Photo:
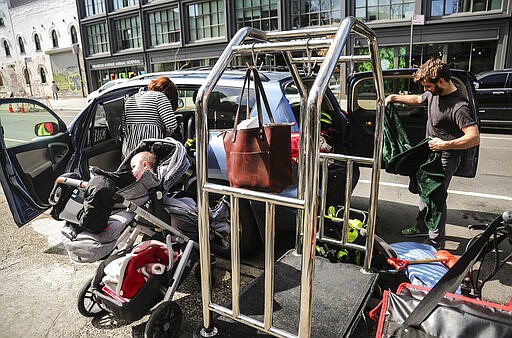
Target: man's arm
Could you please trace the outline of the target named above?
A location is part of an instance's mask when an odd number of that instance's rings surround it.
[[[448,141],[444,141],[438,138],[434,138],[429,141],[429,146],[432,151],[453,150],[461,150],[473,147],[480,143],[480,136],[477,124],[475,124],[460,129],[463,131],[464,135],[456,139]]]
[[[391,94],[385,98],[385,105],[386,105],[391,102],[396,102],[409,105],[420,105],[424,102],[422,96],[420,95],[405,95]]]

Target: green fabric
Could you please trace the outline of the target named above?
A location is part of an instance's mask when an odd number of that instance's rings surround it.
[[[384,123],[383,158],[386,166],[386,171],[392,173],[410,177],[409,191],[418,194],[427,207],[427,210],[424,221],[428,229],[432,230],[436,230],[440,221],[444,204],[446,200],[446,190],[443,185],[444,175],[441,160],[441,152],[432,152],[428,147],[429,138],[425,138],[416,145],[411,147],[406,133],[399,119],[396,108],[393,104],[387,104]]]

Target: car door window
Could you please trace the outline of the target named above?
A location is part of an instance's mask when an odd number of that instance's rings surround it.
[[[479,88],[481,89],[496,88],[504,88],[507,78],[507,74],[505,73],[501,73],[499,74],[495,74],[484,77],[479,80]]]
[[[45,107],[36,104],[22,103],[4,103],[0,105],[0,118],[3,129],[5,144],[8,149],[14,147],[30,143],[38,139],[35,133],[35,125],[44,122],[51,122],[58,126],[59,122]]]
[[[240,119],[245,119],[245,107],[247,103],[247,96],[246,92],[240,103],[241,88],[232,87],[218,86],[214,90],[209,96],[208,107],[208,129],[228,129],[233,127],[236,113],[238,106],[242,104],[241,113],[242,115]],[[255,103],[255,94],[253,88],[249,92],[249,110],[251,111]]]

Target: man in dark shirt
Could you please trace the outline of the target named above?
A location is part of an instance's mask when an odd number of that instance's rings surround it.
[[[463,94],[457,88],[451,80],[451,75],[448,65],[438,59],[430,59],[422,65],[414,75],[414,81],[420,81],[425,91],[422,95],[398,95],[394,94],[387,96],[384,103],[395,102],[411,105],[419,105],[427,103],[428,111],[428,118],[426,126],[426,137],[430,137],[429,148],[433,151],[441,151],[443,171],[445,176],[443,184],[447,191],[452,177],[457,170],[461,162],[462,150],[476,146],[480,143],[479,129],[470,106]],[[446,202],[444,204],[442,215],[437,228],[427,229],[424,222],[425,204],[420,200],[420,211],[414,226],[402,230],[402,235],[407,237],[428,236],[431,244],[438,248],[443,246],[447,213]]]

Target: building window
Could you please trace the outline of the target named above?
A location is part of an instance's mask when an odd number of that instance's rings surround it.
[[[56,30],[52,30],[51,34],[52,44],[53,48],[57,48],[59,46],[58,41],[57,33]]]
[[[411,18],[414,13],[415,1],[413,0],[355,0],[355,17],[363,21],[386,20],[391,20]]]
[[[261,1],[241,0],[236,2],[235,6],[236,16],[237,28],[248,26],[267,31],[279,30],[278,24],[279,20],[278,13],[278,0],[267,0]]]
[[[150,35],[150,45],[155,46],[168,44],[178,42],[180,41],[180,24],[179,20],[180,16],[178,7],[175,7],[170,9],[154,12],[148,14]]]
[[[135,6],[138,5],[138,0],[113,0],[113,9],[116,10],[121,9],[125,7]]]
[[[85,27],[87,37],[88,47],[88,54],[91,55],[109,52],[109,44],[107,31],[105,23],[100,23],[98,24],[90,25]]]
[[[116,41],[116,51],[118,51],[133,48],[139,48],[142,44],[140,23],[139,16],[131,17],[116,20],[114,21],[114,25]]]
[[[20,52],[20,54],[24,54],[25,52],[25,48],[24,43],[22,37],[18,37],[18,41]]]
[[[0,19],[0,27],[1,27],[5,26],[4,21],[4,20],[1,16]]]
[[[76,26],[71,26],[70,35],[71,33],[71,40],[72,44],[78,43],[78,40],[77,31],[75,27]]]
[[[8,42],[5,40],[4,39],[3,46],[4,44],[4,49],[6,56],[11,56],[11,54]]]
[[[215,1],[210,1],[193,4],[187,6],[187,11],[189,26],[189,33],[190,41],[197,41],[205,39],[225,37],[225,16],[224,1],[220,0]]]
[[[36,34],[34,35],[34,39],[35,47],[36,51],[41,51],[41,44],[40,39],[38,34]]]
[[[3,87],[4,85],[3,78],[0,74],[0,87]]]
[[[464,1],[456,0],[431,0],[431,16],[441,16],[467,12],[478,12],[485,11],[498,10],[502,9],[502,0],[468,0]]]
[[[85,0],[85,8],[86,16],[91,16],[97,14],[105,13],[105,0]]]
[[[41,83],[45,83],[47,82],[46,75],[44,68],[41,67],[39,72]]]
[[[291,12],[292,28],[294,29],[304,27],[330,25],[340,23],[341,17],[341,2],[337,0],[322,0],[324,1],[316,0],[309,1],[295,0],[291,0]]]

